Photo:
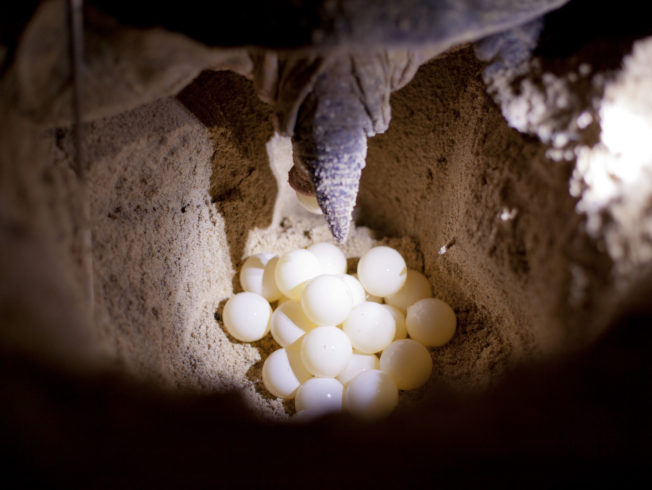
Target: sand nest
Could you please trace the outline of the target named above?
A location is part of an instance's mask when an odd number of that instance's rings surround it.
[[[237,390],[257,415],[280,421],[292,410],[265,392],[260,376],[263,359],[276,347],[271,338],[252,344],[240,343],[226,334],[219,316],[225,300],[239,290],[236,272],[247,255],[260,252],[281,253],[331,238],[323,220],[300,210],[286,181],[291,159],[289,139],[273,135],[270,108],[256,98],[251,82],[233,73],[206,71],[176,97],[166,97],[84,125],[85,153],[88,163],[87,188],[82,192],[73,170],[74,141],[68,128],[51,129],[35,126],[6,99],[2,136],[2,256],[3,342],[8,348],[81,366],[106,365],[174,390],[214,393]],[[612,105],[631,109],[644,136],[652,133],[651,40],[619,48],[626,57],[621,70],[594,70],[580,58],[567,62],[564,74],[549,72],[545,56],[528,61],[523,79],[507,72],[483,82],[482,64],[469,46],[424,65],[411,83],[392,97],[392,122],[387,133],[371,138],[356,211],[356,227],[343,247],[347,257],[358,257],[377,242],[395,246],[412,266],[430,277],[435,295],[449,302],[458,314],[458,331],[451,343],[434,351],[434,375],[425,387],[400,400],[407,405],[442,387],[474,393],[494,384],[514,365],[563,355],[590,342],[604,329],[652,253],[652,245],[641,224],[650,220],[649,201],[651,154],[636,154],[639,175],[613,175],[617,160],[630,158],[613,139],[604,139]],[[88,198],[93,249],[85,249],[81,237],[84,223],[79,211]],[[92,258],[94,301],[90,309],[84,287],[88,253]],[[521,107],[545,117],[523,121]],[[606,192],[598,186],[605,178],[612,184]],[[595,134],[601,121],[603,138],[596,142]]]

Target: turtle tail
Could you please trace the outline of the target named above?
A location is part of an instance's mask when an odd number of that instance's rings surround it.
[[[306,193],[307,189],[313,191],[324,214],[332,234],[338,242],[343,242],[347,237],[358,192],[361,173],[365,165],[367,149],[367,135],[370,130],[371,121],[360,96],[359,86],[354,79],[351,68],[339,63],[321,73],[311,92],[304,101],[299,111],[293,138],[294,169],[291,173],[290,183],[296,190]]]

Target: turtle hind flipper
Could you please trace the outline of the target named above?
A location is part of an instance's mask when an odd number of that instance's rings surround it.
[[[335,239],[339,242],[344,242],[348,234],[357,197],[362,168],[365,162],[366,152],[366,138],[363,134],[359,142],[363,144],[365,148],[352,153],[340,153],[337,161],[332,161],[322,165],[314,176],[313,181],[315,185],[317,200],[325,216],[331,232]]]

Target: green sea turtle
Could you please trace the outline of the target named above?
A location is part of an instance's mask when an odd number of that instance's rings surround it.
[[[332,6],[321,16],[325,27],[316,29],[312,36],[318,40],[309,50],[287,51],[266,50],[253,52],[254,68],[252,76],[259,96],[275,107],[277,131],[292,138],[294,165],[289,176],[290,185],[299,193],[315,196],[336,241],[343,241],[347,236],[357,196],[361,172],[365,164],[368,138],[387,130],[391,118],[390,94],[410,81],[421,64],[456,45],[483,39],[476,53],[484,59],[502,58],[502,62],[528,55],[538,36],[539,18],[546,12],[564,4],[566,0],[487,0],[463,1],[441,0],[402,2],[373,2],[365,0],[349,0],[340,2],[321,2]]]

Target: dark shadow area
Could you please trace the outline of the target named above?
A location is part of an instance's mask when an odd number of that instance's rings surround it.
[[[0,47],[6,47],[7,50],[4,59],[0,58],[0,75],[4,74],[13,61],[20,37],[20,35],[39,4],[39,0],[29,0],[20,2],[3,2],[0,5],[0,36]]]
[[[225,230],[231,262],[235,273],[232,279],[233,292],[243,291],[239,279],[239,273],[243,260],[243,253],[249,231],[255,227],[266,228],[271,224],[277,189],[275,177],[271,171],[265,145],[273,134],[272,109],[259,100],[250,81],[231,72],[215,72],[205,71],[178,95],[178,99],[210,130],[214,148],[210,189],[211,200],[225,221]],[[264,398],[272,398],[262,384],[262,367],[264,359],[279,347],[268,334],[264,339],[249,344],[259,350],[262,360],[251,366],[246,375],[255,385],[256,391]],[[225,330],[222,314],[226,300],[221,302],[216,313],[219,325],[231,343],[241,343]]]
[[[546,14],[544,26],[535,54],[551,60],[563,61],[563,66],[568,67],[569,59],[586,59],[585,52],[600,51],[601,57],[592,57],[592,67],[599,71],[619,68],[622,60],[623,45],[631,45],[633,41],[652,35],[652,27],[645,3],[638,0],[624,0],[619,2],[616,9],[613,2],[602,0],[572,0],[561,8]]]
[[[460,396],[442,389],[429,395],[418,408],[399,410],[383,422],[368,425],[344,416],[326,418],[309,425],[276,425],[254,421],[241,401],[232,395],[200,396],[170,395],[107,373],[81,376],[8,351],[0,355],[0,381],[5,401],[0,408],[0,429],[4,437],[0,449],[4,478],[28,482],[46,482],[51,486],[107,488],[182,487],[260,488],[272,486],[280,478],[278,470],[292,460],[293,470],[282,475],[283,485],[299,488],[310,482],[311,488],[379,488],[378,484],[408,487],[466,488],[470,485],[547,488],[562,482],[587,484],[592,482],[647,485],[651,429],[649,425],[652,334],[649,328],[652,313],[642,294],[594,345],[561,363],[547,363],[514,372],[493,390],[482,395]],[[324,461],[337,462],[331,471],[324,471],[315,479],[316,465]]]
[[[265,145],[273,134],[272,109],[257,98],[251,82],[240,76],[230,72],[215,72],[205,71],[178,95],[178,99],[211,131],[214,147],[210,194],[213,202],[225,220],[225,229],[233,268],[238,271],[242,262],[242,255],[248,232],[255,227],[265,228],[270,225],[277,192],[277,185],[270,168]],[[236,273],[233,282],[234,290],[241,290]]]

